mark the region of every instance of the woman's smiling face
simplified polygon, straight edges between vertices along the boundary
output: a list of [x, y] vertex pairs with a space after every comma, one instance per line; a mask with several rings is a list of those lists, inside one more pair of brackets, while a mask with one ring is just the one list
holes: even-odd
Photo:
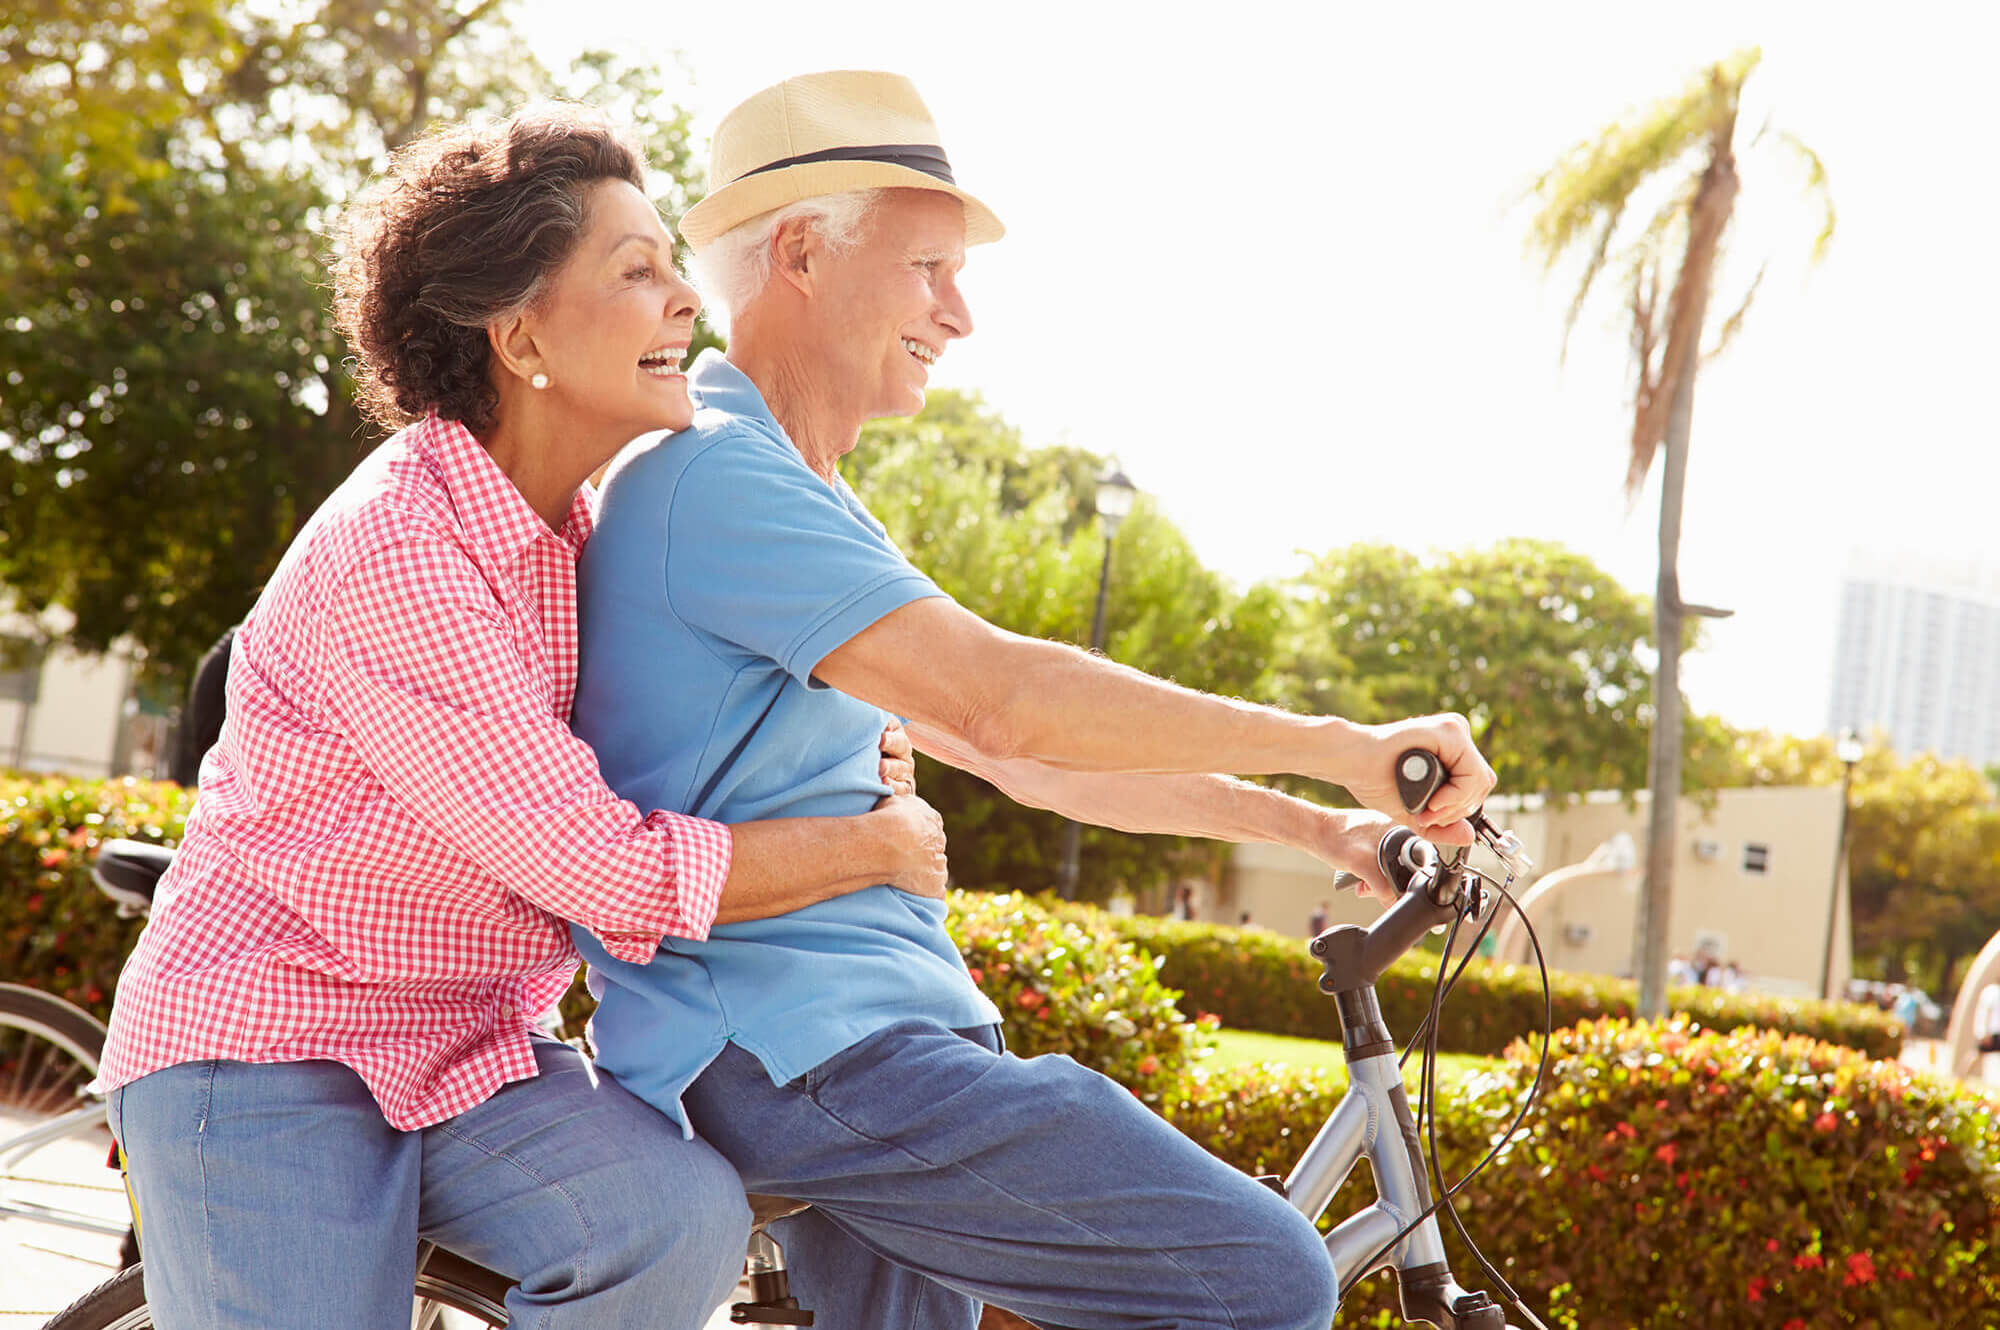
[[680, 430], [692, 423], [694, 409], [683, 370], [700, 298], [673, 266], [673, 241], [650, 200], [624, 180], [604, 180], [587, 187], [586, 229], [570, 259], [552, 275], [529, 316], [549, 395], [582, 430], [621, 433], [628, 438], [659, 429]]

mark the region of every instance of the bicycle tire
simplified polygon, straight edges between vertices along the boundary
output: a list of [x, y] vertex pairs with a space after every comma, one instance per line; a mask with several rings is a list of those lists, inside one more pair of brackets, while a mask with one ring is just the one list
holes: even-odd
[[98, 1070], [107, 1033], [106, 1027], [88, 1012], [63, 999], [33, 988], [13, 983], [0, 983], [0, 1026], [37, 1034], [70, 1054], [88, 1074], [83, 1077], [84, 1082], [94, 1077]]
[[[490, 1272], [445, 1253], [437, 1253], [417, 1275], [413, 1296], [413, 1326], [438, 1326], [445, 1311], [470, 1316], [483, 1326], [498, 1327], [508, 1324], [503, 1302], [506, 1282]], [[128, 1268], [79, 1298], [43, 1325], [42, 1330], [149, 1330], [154, 1325], [145, 1299], [142, 1265]]]

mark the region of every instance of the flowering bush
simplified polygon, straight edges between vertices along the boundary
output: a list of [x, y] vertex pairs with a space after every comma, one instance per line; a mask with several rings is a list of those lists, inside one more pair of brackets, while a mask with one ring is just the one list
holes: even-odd
[[[1316, 990], [1321, 967], [1307, 952], [1304, 940], [1261, 931], [1143, 916], [1119, 917], [1082, 905], [1061, 905], [1065, 917], [1092, 920], [1162, 958], [1160, 979], [1183, 992], [1185, 1008], [1216, 1014], [1224, 1027], [1334, 1040], [1341, 1036], [1336, 1004]], [[1804, 1034], [1858, 1049], [1875, 1057], [1894, 1058], [1900, 1049], [1903, 1030], [1888, 1014], [1863, 1006], [1680, 986], [1667, 994], [1670, 1007], [1715, 1029], [1748, 1025]], [[1496, 1056], [1516, 1037], [1541, 1035], [1544, 1017], [1542, 983], [1537, 969], [1474, 959], [1445, 1004], [1438, 1042], [1442, 1050]], [[1637, 1007], [1636, 984], [1615, 978], [1550, 970], [1549, 979], [1553, 1023], [1558, 1029], [1592, 1017], [1632, 1017]], [[1377, 983], [1377, 994], [1390, 1029], [1402, 1038], [1415, 1031], [1428, 1011], [1437, 974], [1437, 956], [1420, 950], [1401, 957]]]
[[1122, 1083], [1153, 1104], [1176, 1082], [1201, 1036], [1196, 1024], [1186, 1020], [1176, 1003], [1179, 994], [1159, 982], [1153, 957], [1086, 917], [1062, 918], [1024, 895], [954, 891], [949, 926], [974, 980], [1002, 1012], [1008, 1049], [1019, 1056], [1062, 1052]]
[[62, 996], [105, 1018], [120, 968], [144, 921], [122, 918], [92, 884], [89, 868], [102, 839], [125, 838], [175, 845], [194, 795], [171, 783], [132, 780], [76, 781], [58, 778], [0, 777], [0, 976]]
[[[1587, 1324], [1910, 1328], [2000, 1325], [2000, 1105], [1902, 1066], [1803, 1037], [1748, 1029], [1719, 1034], [1682, 1019], [1660, 1025], [1601, 1019], [1563, 1032], [1554, 1049], [1545, 1107], [1470, 1191], [1493, 1255], [1512, 1281], [1566, 1290], [1563, 1300]], [[1518, 1044], [1499, 1073], [1469, 1081], [1452, 1114], [1473, 1124], [1504, 1125], [1533, 1074], [1533, 1054]]]
[[[1458, 1206], [1480, 1248], [1548, 1324], [1573, 1327], [1866, 1327], [1877, 1330], [2000, 1325], [2000, 1104], [1909, 1070], [1803, 1037], [1746, 1029], [1721, 1034], [1680, 1019], [1658, 1026], [1606, 1018], [1558, 1033], [1542, 1100], [1520, 1133], [1460, 1195]], [[1192, 1072], [1161, 1109], [1168, 1120], [1216, 1155], [1251, 1173], [1286, 1173], [1343, 1091], [1342, 1077], [1322, 1071], [1267, 1065]], [[1533, 1076], [1540, 1042], [1516, 1045], [1496, 1068], [1439, 1091], [1438, 1137], [1446, 1177], [1454, 1181], [1483, 1156], [1516, 1113]], [[1339, 1326], [1398, 1326], [1388, 1279], [1362, 1281], [1344, 1299]], [[1337, 1194], [1329, 1216], [1342, 1217], [1374, 1199], [1365, 1168]], [[1462, 1284], [1492, 1289], [1446, 1224], [1446, 1243]]]

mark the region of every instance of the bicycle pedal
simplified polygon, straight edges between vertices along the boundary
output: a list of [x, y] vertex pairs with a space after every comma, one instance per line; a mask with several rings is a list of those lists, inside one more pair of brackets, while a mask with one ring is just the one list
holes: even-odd
[[738, 1303], [732, 1305], [730, 1319], [733, 1324], [765, 1324], [810, 1326], [814, 1325], [814, 1312], [798, 1307], [796, 1299], [787, 1297], [778, 1301]]

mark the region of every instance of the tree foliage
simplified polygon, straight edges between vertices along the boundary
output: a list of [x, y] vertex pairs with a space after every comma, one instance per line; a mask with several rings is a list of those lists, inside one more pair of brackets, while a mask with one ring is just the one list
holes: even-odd
[[598, 53], [558, 76], [540, 67], [506, 25], [496, 0], [309, 0], [255, 5], [239, 0], [117, 0], [89, 6], [34, 0], [0, 20], [0, 155], [9, 170], [0, 223], [0, 576], [16, 607], [40, 616], [46, 634], [89, 652], [130, 639], [156, 682], [176, 679], [250, 603], [301, 523], [368, 448], [331, 321], [323, 267], [331, 212], [393, 149], [436, 118], [503, 110], [526, 97], [562, 93], [602, 103], [637, 126], [655, 159], [662, 203], [677, 210], [692, 198], [689, 126], [652, 74]]

